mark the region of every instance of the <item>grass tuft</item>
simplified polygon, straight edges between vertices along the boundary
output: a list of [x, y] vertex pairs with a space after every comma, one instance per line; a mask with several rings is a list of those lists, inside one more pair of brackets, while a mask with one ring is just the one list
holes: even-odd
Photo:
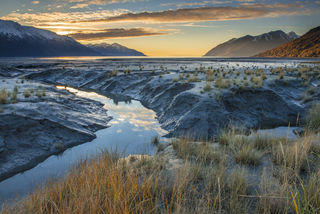
[[8, 99], [8, 94], [5, 88], [2, 88], [0, 92], [0, 104], [6, 104]]
[[306, 119], [307, 129], [309, 129], [311, 131], [316, 131], [316, 132], [320, 131], [320, 103], [317, 103], [313, 105], [309, 111], [307, 116]]
[[207, 92], [212, 90], [212, 88], [210, 82], [207, 82], [204, 88], [202, 89]]

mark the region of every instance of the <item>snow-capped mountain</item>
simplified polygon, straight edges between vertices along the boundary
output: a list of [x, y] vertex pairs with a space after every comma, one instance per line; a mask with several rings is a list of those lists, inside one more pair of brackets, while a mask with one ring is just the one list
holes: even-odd
[[243, 37], [238, 38], [234, 38], [230, 40], [215, 47], [205, 54], [205, 56], [228, 57], [250, 57], [262, 52], [273, 48], [291, 41], [299, 37], [296, 33], [292, 32], [287, 34], [280, 30], [276, 30], [278, 31], [273, 31], [256, 36], [247, 35]]
[[90, 44], [86, 46], [88, 47], [99, 53], [104, 56], [146, 56], [143, 53], [133, 49], [130, 49], [117, 43], [110, 44], [104, 43], [100, 43], [102, 44]]
[[57, 34], [47, 30], [38, 29], [33, 27], [23, 26], [15, 22], [11, 21], [0, 20], [0, 57], [34, 57], [67, 56], [95, 56], [100, 54], [85, 46], [79, 43], [70, 37], [57, 35]]
[[17, 37], [21, 38], [30, 37], [36, 37], [42, 39], [46, 39], [50, 40], [54, 39], [59, 40], [73, 40], [71, 39], [72, 38], [59, 36], [51, 31], [38, 29], [34, 27], [26, 26], [21, 26], [21, 25], [17, 23], [12, 21], [8, 21], [0, 20], [0, 34], [5, 35], [9, 37]]

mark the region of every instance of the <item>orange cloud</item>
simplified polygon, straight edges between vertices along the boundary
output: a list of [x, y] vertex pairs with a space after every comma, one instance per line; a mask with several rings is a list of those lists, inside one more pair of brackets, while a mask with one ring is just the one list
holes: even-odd
[[[90, 5], [104, 5], [117, 3], [134, 2], [137, 0], [64, 0], [68, 3], [74, 3]], [[143, 0], [138, 0], [141, 1], [145, 1]]]
[[166, 35], [168, 32], [165, 30], [158, 30], [142, 28], [132, 28], [130, 29], [119, 28], [115, 29], [107, 29], [102, 31], [85, 33], [81, 32], [67, 35], [77, 40], [96, 40], [107, 39], [115, 38], [136, 37], [146, 36], [161, 35]]
[[88, 20], [84, 22], [94, 22], [98, 21], [103, 22], [125, 22], [129, 21], [146, 22], [158, 22], [162, 23], [175, 22], [190, 22], [213, 21], [234, 20], [245, 19], [249, 19], [263, 17], [274, 17], [284, 15], [291, 15], [302, 14], [301, 10], [302, 6], [297, 5], [293, 4], [276, 4], [272, 5], [260, 4], [247, 4], [242, 6], [236, 7], [224, 6], [226, 7], [210, 7], [190, 8], [186, 8], [174, 10], [169, 10], [157, 12], [126, 13], [116, 16], [111, 17], [107, 17], [103, 19]]

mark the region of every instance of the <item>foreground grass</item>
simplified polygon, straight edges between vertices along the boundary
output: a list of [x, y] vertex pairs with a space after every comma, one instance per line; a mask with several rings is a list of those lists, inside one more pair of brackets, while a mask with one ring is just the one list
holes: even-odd
[[[151, 143], [159, 148], [160, 153], [154, 157], [142, 156], [138, 157], [132, 156], [122, 160], [118, 154], [106, 151], [94, 159], [83, 161], [68, 174], [65, 178], [48, 184], [37, 190], [18, 203], [5, 205], [0, 214], [23, 213], [80, 213], [216, 213], [306, 213], [315, 214], [320, 212], [320, 136], [310, 130], [319, 130], [317, 113], [319, 106], [315, 105], [310, 111], [305, 135], [295, 140], [290, 140], [286, 138], [278, 138], [256, 134], [247, 136], [240, 130], [233, 128], [224, 131], [216, 141], [210, 141], [196, 142], [191, 139], [183, 137], [173, 140], [165, 149], [156, 136]], [[176, 164], [178, 159], [180, 163], [175, 167], [170, 167], [170, 161]], [[167, 158], [168, 150], [173, 152], [174, 157]]]
[[308, 114], [306, 119], [307, 121], [307, 128], [311, 130], [312, 131], [316, 131], [320, 132], [320, 103], [315, 103], [311, 108]]
[[[195, 142], [187, 138], [181, 138], [173, 140], [168, 148], [172, 148], [178, 159], [183, 160], [183, 165], [174, 169], [166, 169], [167, 161], [162, 153], [153, 158], [142, 156], [137, 158], [132, 156], [126, 159], [120, 159], [116, 153], [106, 151], [95, 159], [83, 161], [64, 178], [60, 181], [51, 183], [37, 190], [22, 201], [12, 205], [6, 205], [1, 212], [2, 214], [13, 213], [171, 213], [320, 213], [320, 185], [319, 152], [319, 137], [312, 135], [304, 137], [295, 141], [257, 136], [250, 138], [237, 134], [232, 130], [224, 133], [217, 143], [208, 141], [202, 142]], [[271, 166], [265, 166], [266, 160], [270, 160]], [[257, 183], [251, 181], [257, 179]]]

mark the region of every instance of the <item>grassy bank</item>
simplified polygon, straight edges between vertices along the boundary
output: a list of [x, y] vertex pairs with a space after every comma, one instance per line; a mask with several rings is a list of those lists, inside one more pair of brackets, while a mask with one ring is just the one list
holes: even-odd
[[[215, 212], [220, 213], [319, 213], [320, 202], [319, 137], [311, 136], [306, 136], [295, 141], [289, 141], [285, 139], [277, 139], [258, 136], [251, 138], [238, 135], [231, 131], [219, 139], [219, 144], [210, 142], [195, 142], [185, 138], [176, 139], [161, 153], [153, 158], [143, 157], [139, 158], [131, 157], [126, 160], [119, 159], [118, 154], [106, 152], [94, 160], [82, 162], [75, 168], [61, 181], [52, 183], [38, 190], [19, 203], [6, 207], [2, 210], [1, 214], [14, 213], [211, 213]], [[171, 147], [175, 153], [177, 159], [181, 160], [181, 165], [170, 169], [166, 167], [171, 160], [167, 159], [165, 154]]]
[[314, 133], [319, 129], [317, 115], [320, 105], [315, 105], [309, 115], [310, 120], [306, 123], [309, 127], [302, 137], [292, 140], [255, 134], [248, 136], [236, 129], [225, 130], [217, 140], [211, 141], [196, 142], [191, 139], [185, 138], [174, 139], [168, 146], [164, 147], [157, 143], [161, 151], [154, 157], [142, 156], [138, 157], [132, 156], [122, 159], [115, 153], [105, 151], [95, 159], [83, 161], [76, 167], [61, 181], [51, 183], [37, 190], [22, 201], [12, 205], [6, 205], [0, 214], [23, 213], [266, 213], [320, 213], [320, 136]]

